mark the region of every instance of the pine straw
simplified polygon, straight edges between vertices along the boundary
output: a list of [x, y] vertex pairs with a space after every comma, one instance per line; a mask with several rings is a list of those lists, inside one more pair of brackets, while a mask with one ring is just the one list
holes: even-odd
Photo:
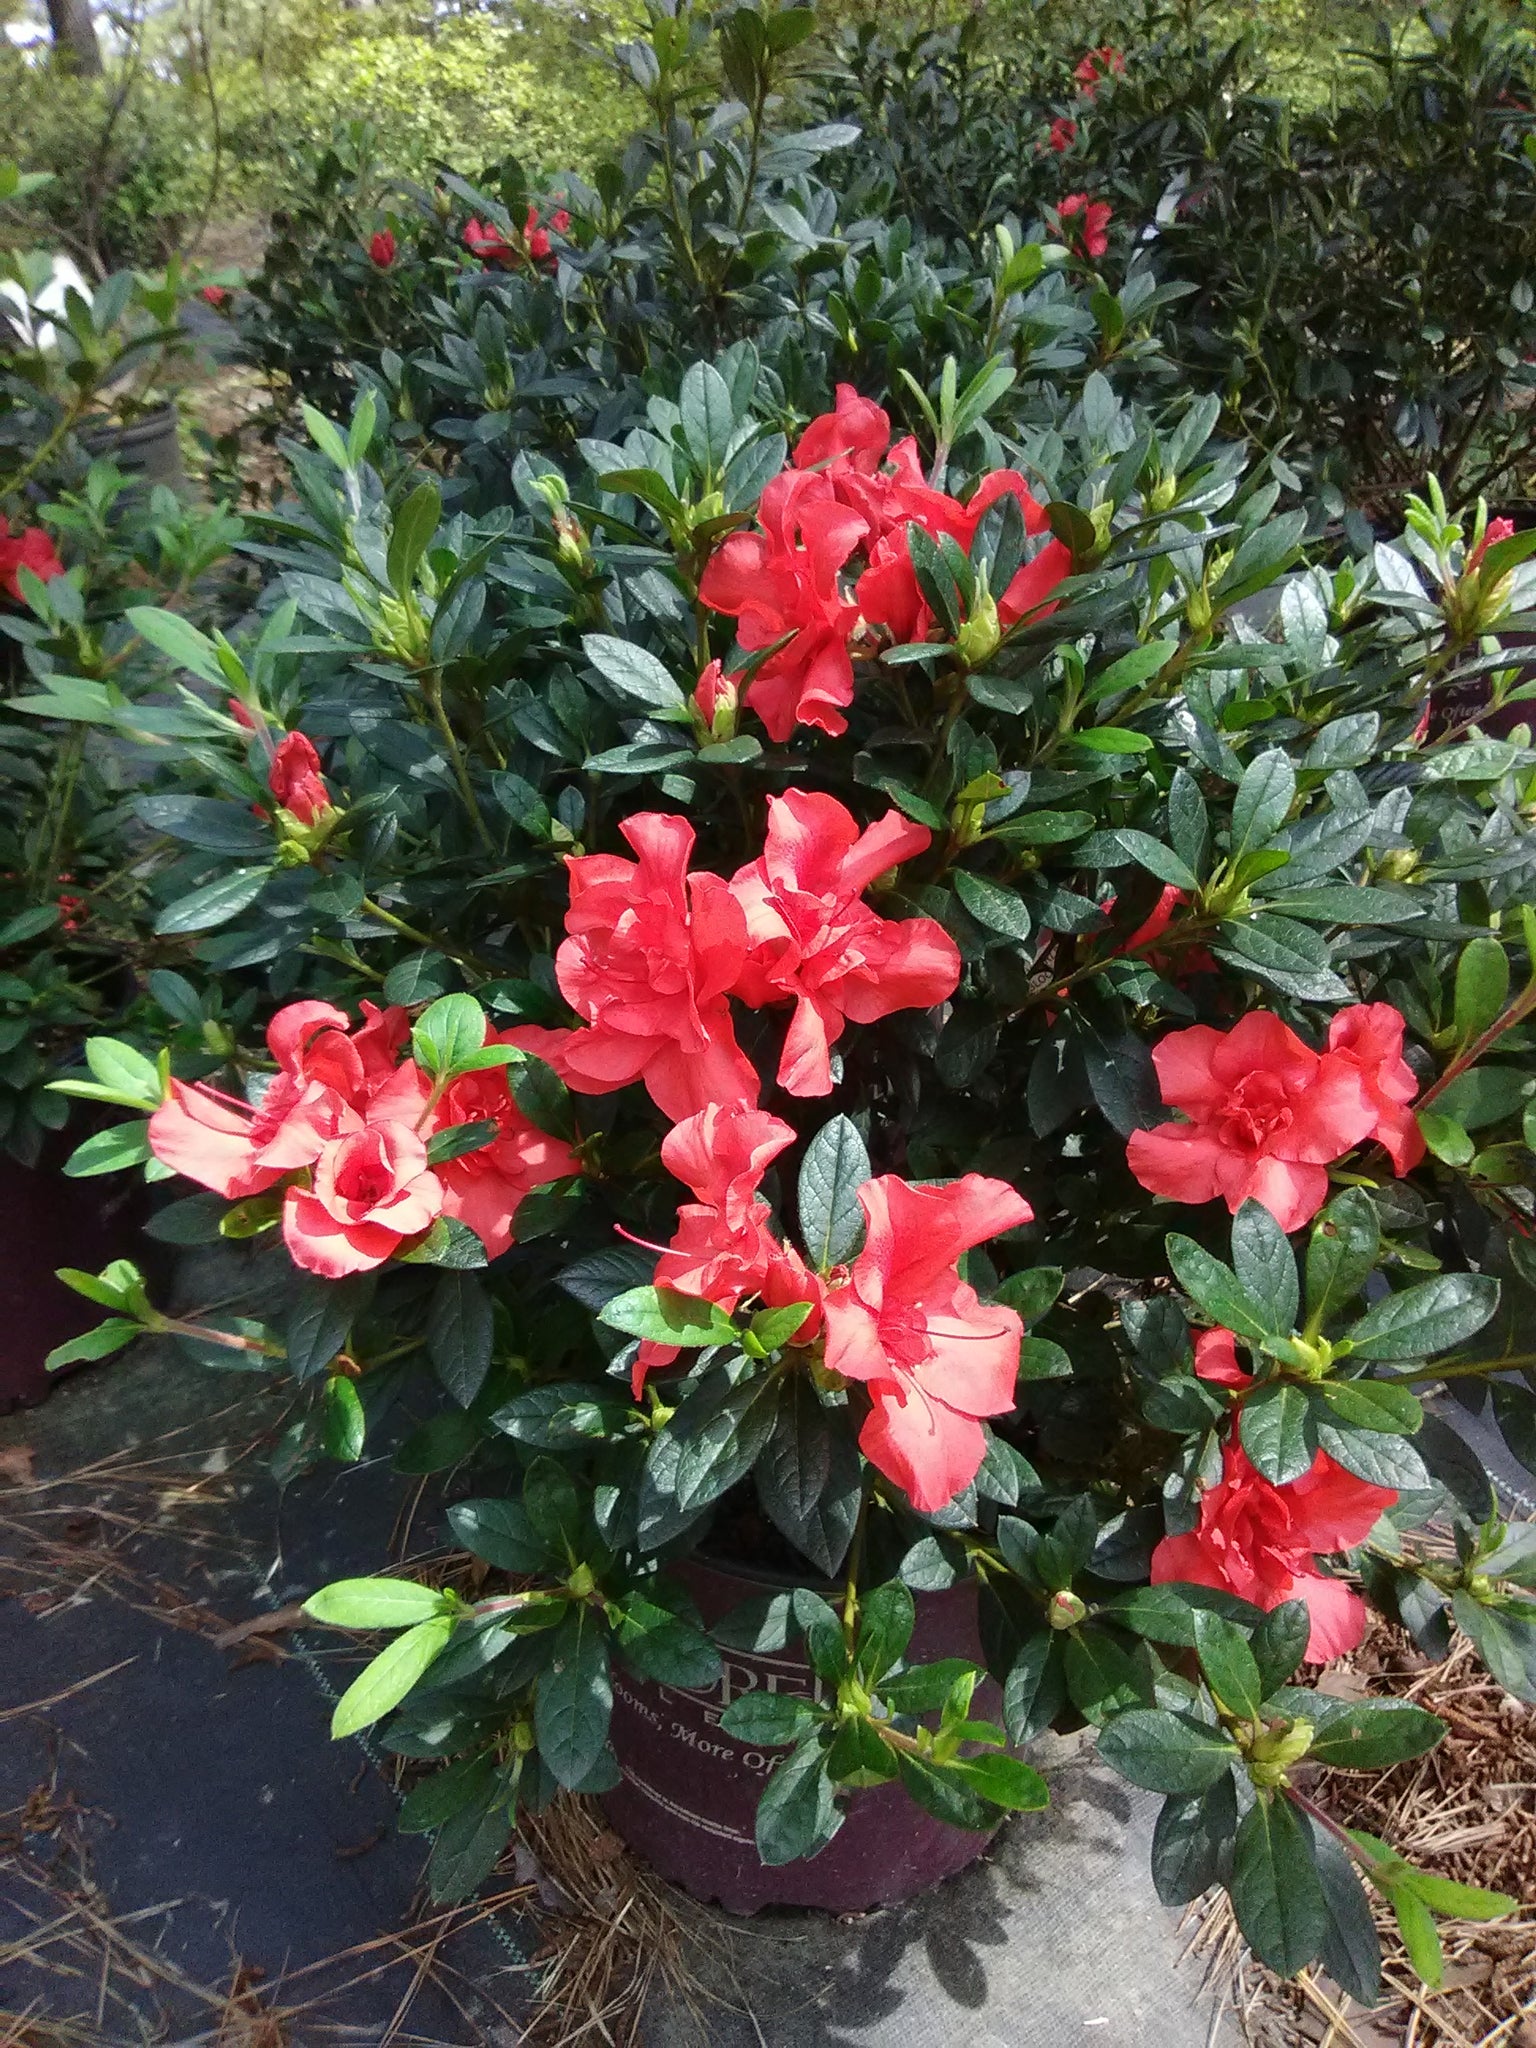
[[1307, 1789], [1336, 1819], [1386, 1840], [1421, 1867], [1462, 1882], [1508, 1893], [1522, 1901], [1521, 1914], [1491, 1925], [1439, 1921], [1446, 1964], [1444, 1990], [1426, 1991], [1408, 1964], [1386, 1901], [1371, 1895], [1385, 1958], [1382, 2003], [1369, 2014], [1322, 1975], [1308, 1971], [1291, 1983], [1280, 1982], [1246, 1953], [1224, 1893], [1192, 1910], [1198, 1921], [1189, 1949], [1206, 1963], [1208, 1980], [1225, 1985], [1252, 2048], [1536, 2048], [1536, 1710], [1513, 1699], [1484, 1671], [1469, 1642], [1459, 1637], [1444, 1664], [1430, 1666], [1402, 1633], [1378, 1621], [1364, 1647], [1341, 1671], [1328, 1673], [1328, 1689], [1352, 1696], [1408, 1697], [1447, 1720], [1449, 1733], [1429, 1755], [1382, 1773], [1319, 1772]]

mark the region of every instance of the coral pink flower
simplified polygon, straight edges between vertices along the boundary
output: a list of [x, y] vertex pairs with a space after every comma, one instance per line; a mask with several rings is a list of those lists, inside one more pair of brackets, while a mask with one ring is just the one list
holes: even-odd
[[1335, 1014], [1329, 1024], [1328, 1051], [1354, 1063], [1360, 1072], [1367, 1100], [1376, 1112], [1376, 1125], [1369, 1135], [1385, 1147], [1399, 1176], [1411, 1171], [1425, 1156], [1426, 1144], [1410, 1106], [1420, 1085], [1402, 1054], [1406, 1020], [1396, 1008], [1384, 1002], [1352, 1006]]
[[[677, 1233], [656, 1267], [655, 1284], [692, 1298], [713, 1301], [729, 1314], [754, 1296], [766, 1307], [786, 1307], [803, 1300], [813, 1308], [796, 1337], [805, 1342], [819, 1332], [821, 1284], [794, 1249], [773, 1236], [770, 1205], [757, 1193], [769, 1164], [797, 1137], [791, 1126], [759, 1109], [714, 1104], [673, 1128], [661, 1147], [663, 1164], [694, 1191], [698, 1201], [679, 1207]], [[643, 1340], [632, 1373], [633, 1393], [639, 1399], [648, 1373], [674, 1362], [678, 1348]]]
[[1256, 1470], [1238, 1443], [1227, 1444], [1221, 1481], [1203, 1495], [1197, 1529], [1162, 1540], [1153, 1552], [1152, 1583], [1188, 1583], [1227, 1590], [1268, 1611], [1290, 1600], [1304, 1599], [1312, 1619], [1306, 1658], [1324, 1663], [1359, 1646], [1368, 1616], [1363, 1601], [1343, 1583], [1318, 1571], [1315, 1553], [1345, 1550], [1363, 1542], [1379, 1516], [1396, 1502], [1396, 1492], [1358, 1480], [1320, 1450], [1310, 1471], [1291, 1483], [1276, 1487]]
[[231, 1199], [242, 1199], [274, 1185], [284, 1174], [312, 1163], [325, 1143], [342, 1129], [344, 1111], [365, 1106], [373, 1090], [394, 1071], [394, 1052], [409, 1032], [404, 1009], [379, 1010], [365, 1001], [366, 1024], [353, 1036], [346, 1013], [320, 1001], [301, 1001], [278, 1011], [267, 1028], [267, 1045], [278, 1067], [255, 1108], [201, 1085], [171, 1080], [168, 1097], [150, 1119], [149, 1142], [156, 1157], [179, 1173]]
[[20, 603], [22, 597], [18, 572], [24, 567], [45, 582], [66, 573], [50, 537], [38, 526], [23, 528], [13, 535], [4, 516], [0, 514], [0, 588], [12, 599]]
[[269, 786], [278, 804], [303, 826], [308, 827], [334, 809], [316, 750], [306, 734], [295, 730], [286, 734], [277, 747], [269, 771]]
[[869, 1461], [904, 1489], [920, 1513], [940, 1509], [973, 1479], [985, 1455], [986, 1437], [980, 1418], [1006, 1413], [1013, 1407], [1023, 1325], [1015, 1310], [982, 1302], [956, 1270], [962, 1253], [1032, 1218], [1030, 1205], [1005, 1183], [971, 1174], [943, 1188], [915, 1187], [891, 1175], [869, 1181], [858, 1191], [867, 1226], [866, 1244], [849, 1269], [831, 1274], [824, 1302], [827, 1368], [867, 1387], [871, 1405], [858, 1442]]
[[550, 256], [552, 247], [549, 231], [539, 225], [539, 216], [536, 207], [529, 205], [524, 226], [524, 236], [530, 256], [535, 260], [543, 260]]
[[1246, 1198], [1262, 1201], [1285, 1231], [1297, 1229], [1321, 1208], [1329, 1190], [1326, 1167], [1374, 1132], [1380, 1114], [1369, 1098], [1358, 1061], [1338, 1053], [1316, 1054], [1273, 1014], [1254, 1010], [1224, 1034], [1204, 1024], [1169, 1033], [1152, 1050], [1164, 1103], [1183, 1112], [1189, 1120], [1131, 1134], [1127, 1160], [1138, 1181], [1152, 1192], [1191, 1204], [1222, 1197], [1234, 1215]]
[[1194, 1341], [1194, 1372], [1200, 1378], [1212, 1384], [1234, 1389], [1244, 1388], [1252, 1384], [1253, 1376], [1238, 1362], [1234, 1333], [1223, 1326], [1200, 1331]]
[[227, 301], [230, 295], [226, 287], [214, 284], [210, 284], [200, 288], [199, 295], [207, 304], [220, 309]]
[[571, 225], [571, 214], [563, 207], [555, 210], [551, 215], [549, 221], [549, 227], [555, 233], [563, 236], [567, 234]]
[[787, 634], [794, 637], [761, 665], [745, 696], [773, 740], [784, 742], [797, 724], [813, 725], [832, 736], [847, 730], [843, 711], [855, 694], [848, 641], [859, 611], [844, 593], [843, 568], [868, 537], [867, 522], [839, 501], [825, 475], [791, 469], [774, 478], [763, 491], [757, 515], [762, 532], [731, 534], [711, 559], [700, 585], [700, 599], [708, 608], [737, 618], [740, 645], [751, 652], [767, 648]]
[[[1106, 254], [1109, 244], [1107, 228], [1112, 215], [1112, 206], [1106, 201], [1091, 201], [1086, 193], [1079, 192], [1068, 195], [1061, 200], [1057, 208], [1058, 217], [1063, 224], [1063, 237], [1078, 253], [1096, 259]], [[1080, 219], [1081, 229], [1066, 227], [1067, 222], [1076, 223]]]
[[715, 875], [687, 873], [695, 835], [683, 818], [643, 812], [624, 821], [619, 828], [639, 856], [638, 862], [610, 855], [569, 856], [570, 902], [556, 969], [561, 991], [588, 1028], [565, 1032], [520, 1031], [515, 1042], [551, 1061], [570, 1087], [582, 1093], [606, 1093], [640, 1079], [665, 1114], [679, 1120], [712, 1103], [755, 1103], [759, 1077], [736, 1043], [726, 994], [740, 977], [747, 953], [746, 918], [726, 883]]
[[1065, 116], [1059, 116], [1050, 123], [1048, 147], [1054, 152], [1063, 153], [1072, 147], [1076, 140], [1078, 131], [1076, 122]]
[[835, 410], [812, 421], [803, 431], [792, 458], [795, 469], [819, 468], [835, 460], [845, 460], [860, 474], [872, 476], [890, 443], [889, 415], [874, 401], [861, 396], [851, 384], [839, 383], [836, 388]]
[[343, 1131], [324, 1145], [314, 1165], [311, 1188], [290, 1187], [284, 1198], [282, 1227], [286, 1247], [296, 1265], [329, 1279], [373, 1269], [386, 1261], [403, 1243], [428, 1231], [443, 1207], [443, 1187], [428, 1166], [426, 1142], [406, 1121], [369, 1122], [349, 1110]]
[[778, 1083], [793, 1095], [825, 1095], [832, 1087], [829, 1053], [848, 1020], [867, 1024], [903, 1008], [930, 1008], [953, 995], [962, 968], [957, 947], [939, 925], [925, 916], [901, 921], [883, 919], [861, 899], [875, 877], [926, 850], [932, 834], [894, 811], [862, 832], [852, 814], [830, 795], [794, 790], [769, 800], [765, 853], [731, 880], [731, 891], [744, 911], [750, 950], [735, 990], [753, 1008], [791, 999], [796, 1005], [778, 1069]]

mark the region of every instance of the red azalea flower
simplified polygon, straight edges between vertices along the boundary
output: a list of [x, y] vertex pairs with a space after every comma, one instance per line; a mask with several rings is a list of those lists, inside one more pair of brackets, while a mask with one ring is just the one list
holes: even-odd
[[478, 219], [471, 219], [464, 229], [463, 240], [470, 252], [489, 265], [506, 268], [514, 267], [521, 259], [520, 252], [490, 223], [482, 224]]
[[428, 1165], [426, 1142], [410, 1123], [395, 1120], [371, 1121], [348, 1111], [342, 1131], [323, 1145], [313, 1167], [311, 1188], [291, 1187], [284, 1197], [282, 1226], [285, 1245], [295, 1265], [326, 1278], [338, 1278], [379, 1267], [407, 1241], [427, 1231], [443, 1208], [442, 1186]]
[[1497, 517], [1488, 522], [1482, 537], [1467, 556], [1463, 573], [1469, 575], [1479, 572], [1488, 548], [1512, 537], [1516, 530], [1513, 520], [1506, 517]]
[[930, 1008], [952, 996], [962, 970], [958, 949], [943, 928], [926, 916], [900, 921], [883, 919], [861, 899], [875, 877], [926, 850], [932, 834], [893, 810], [862, 832], [849, 810], [830, 795], [793, 790], [769, 800], [765, 853], [733, 878], [729, 887], [744, 911], [750, 949], [735, 991], [753, 1008], [790, 1000], [796, 1005], [778, 1069], [778, 1084], [794, 1095], [825, 1095], [833, 1088], [829, 1053], [848, 1020], [866, 1024], [904, 1008]]
[[1420, 1087], [1402, 1052], [1406, 1025], [1402, 1014], [1386, 1002], [1352, 1006], [1335, 1014], [1329, 1025], [1328, 1051], [1353, 1063], [1360, 1072], [1365, 1094], [1377, 1117], [1370, 1135], [1386, 1149], [1399, 1176], [1411, 1171], [1425, 1156], [1426, 1144], [1410, 1105]]
[[706, 729], [716, 736], [721, 736], [726, 728], [733, 728], [738, 705], [739, 678], [726, 675], [720, 660], [714, 659], [709, 662], [699, 676], [693, 695], [692, 701]]
[[335, 809], [322, 773], [318, 755], [307, 735], [296, 730], [287, 734], [277, 746], [269, 771], [269, 786], [279, 805], [293, 816], [301, 826], [309, 826]]
[[1059, 116], [1050, 123], [1048, 148], [1057, 153], [1063, 153], [1072, 147], [1077, 138], [1078, 130], [1077, 123], [1068, 117]]
[[373, 264], [383, 270], [393, 266], [397, 251], [396, 239], [390, 230], [385, 229], [373, 233], [368, 245], [368, 253]]
[[1233, 1389], [1245, 1388], [1253, 1384], [1253, 1375], [1242, 1367], [1237, 1358], [1234, 1332], [1222, 1327], [1200, 1331], [1194, 1341], [1194, 1371], [1197, 1377], [1210, 1383]]
[[611, 855], [569, 856], [570, 902], [556, 968], [560, 988], [587, 1028], [567, 1032], [525, 1028], [514, 1041], [550, 1060], [570, 1087], [583, 1093], [606, 1093], [640, 1079], [665, 1115], [680, 1120], [713, 1103], [755, 1103], [758, 1075], [736, 1043], [726, 994], [740, 976], [747, 952], [746, 919], [726, 883], [715, 875], [687, 873], [695, 834], [681, 817], [646, 812], [625, 820], [619, 828], [639, 856], [638, 862]]
[[1125, 63], [1123, 53], [1111, 45], [1104, 45], [1085, 54], [1074, 68], [1073, 75], [1084, 96], [1091, 101], [1095, 97], [1098, 85], [1107, 75], [1124, 73]]
[[853, 672], [846, 642], [859, 613], [843, 592], [843, 567], [868, 536], [867, 522], [839, 501], [825, 474], [789, 469], [770, 481], [757, 508], [761, 532], [731, 534], [710, 561], [700, 585], [700, 598], [710, 609], [737, 618], [739, 644], [750, 652], [768, 647], [788, 633], [792, 639], [760, 667], [745, 695], [773, 740], [786, 741], [797, 724], [810, 724], [833, 736], [847, 729], [842, 709], [853, 700]]
[[1059, 220], [1064, 223], [1081, 219], [1080, 233], [1063, 227], [1063, 237], [1078, 253], [1095, 260], [1107, 252], [1109, 241], [1107, 230], [1113, 209], [1108, 202], [1090, 200], [1086, 193], [1078, 192], [1063, 197], [1057, 208]]
[[850, 1267], [831, 1274], [824, 1302], [827, 1369], [866, 1385], [872, 1403], [858, 1442], [868, 1460], [904, 1489], [918, 1511], [932, 1514], [972, 1481], [985, 1455], [986, 1437], [980, 1418], [1007, 1413], [1014, 1405], [1023, 1323], [1015, 1310], [982, 1302], [956, 1270], [962, 1253], [1033, 1217], [1031, 1207], [1007, 1184], [971, 1173], [943, 1188], [915, 1187], [892, 1175], [871, 1179], [857, 1193], [867, 1224], [866, 1244]]
[[567, 210], [562, 207], [552, 213], [549, 220], [549, 227], [555, 233], [563, 236], [567, 234], [571, 225], [571, 216]]
[[209, 284], [200, 289], [199, 296], [213, 308], [222, 308], [230, 297], [228, 288], [215, 284]]
[[[1116, 956], [1133, 953], [1149, 945], [1164, 934], [1173, 920], [1175, 911], [1187, 903], [1187, 894], [1176, 885], [1168, 884], [1162, 889], [1157, 903], [1144, 921], [1115, 951]], [[1112, 905], [1113, 898], [1102, 906], [1107, 916]]]
[[1191, 1203], [1223, 1198], [1234, 1215], [1246, 1198], [1260, 1200], [1288, 1233], [1309, 1220], [1328, 1197], [1327, 1165], [1376, 1132], [1381, 1112], [1368, 1093], [1360, 1060], [1338, 1052], [1315, 1053], [1270, 1012], [1249, 1012], [1227, 1033], [1202, 1024], [1167, 1034], [1152, 1050], [1163, 1100], [1188, 1118], [1131, 1134], [1127, 1162], [1140, 1183], [1154, 1193]]
[[1306, 1655], [1311, 1662], [1326, 1662], [1357, 1647], [1365, 1633], [1367, 1614], [1363, 1601], [1343, 1583], [1318, 1571], [1316, 1553], [1348, 1549], [1363, 1541], [1380, 1515], [1397, 1501], [1396, 1492], [1360, 1481], [1320, 1450], [1310, 1471], [1295, 1481], [1277, 1488], [1255, 1469], [1237, 1442], [1226, 1445], [1222, 1479], [1203, 1494], [1197, 1530], [1163, 1539], [1153, 1552], [1151, 1582], [1182, 1583], [1225, 1589], [1267, 1611], [1296, 1598], [1306, 1601], [1312, 1624]]
[[550, 235], [539, 223], [539, 217], [536, 207], [529, 205], [524, 226], [524, 237], [529, 253], [534, 260], [542, 260], [550, 256], [552, 247]]
[[[813, 1309], [796, 1335], [803, 1342], [819, 1334], [821, 1284], [794, 1249], [778, 1240], [770, 1228], [771, 1208], [757, 1193], [768, 1166], [797, 1136], [792, 1127], [763, 1111], [744, 1106], [714, 1104], [675, 1126], [663, 1143], [660, 1155], [669, 1172], [693, 1189], [698, 1201], [679, 1207], [677, 1232], [656, 1267], [655, 1284], [692, 1298], [712, 1301], [732, 1315], [744, 1300], [756, 1298], [766, 1307], [785, 1307], [804, 1300]], [[678, 1347], [643, 1340], [632, 1372], [632, 1390], [638, 1400], [648, 1374], [675, 1361]]]
[[49, 535], [38, 526], [23, 528], [13, 535], [4, 516], [0, 514], [0, 587], [13, 601], [22, 602], [18, 571], [24, 567], [46, 582], [66, 573]]
[[872, 476], [890, 444], [890, 417], [877, 403], [858, 394], [853, 385], [840, 382], [836, 387], [834, 411], [811, 421], [801, 435], [792, 459], [796, 469], [818, 468], [837, 460], [846, 460], [859, 473]]
[[382, 1011], [364, 1001], [365, 1024], [352, 1034], [346, 1013], [324, 1002], [309, 1000], [286, 1005], [269, 1023], [266, 1042], [278, 1069], [256, 1108], [201, 1085], [171, 1080], [169, 1095], [150, 1120], [149, 1143], [156, 1157], [180, 1174], [233, 1200], [260, 1193], [289, 1172], [311, 1165], [324, 1144], [343, 1129], [345, 1112], [364, 1113], [378, 1089], [393, 1076], [395, 1056], [410, 1032], [406, 1012], [397, 1007]]

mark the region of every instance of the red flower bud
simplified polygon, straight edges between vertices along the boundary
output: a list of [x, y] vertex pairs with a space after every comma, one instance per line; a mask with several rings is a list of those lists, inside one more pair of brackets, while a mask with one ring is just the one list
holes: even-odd
[[368, 245], [368, 253], [372, 262], [381, 269], [386, 269], [392, 266], [395, 260], [397, 247], [395, 238], [390, 230], [384, 229], [374, 233]]

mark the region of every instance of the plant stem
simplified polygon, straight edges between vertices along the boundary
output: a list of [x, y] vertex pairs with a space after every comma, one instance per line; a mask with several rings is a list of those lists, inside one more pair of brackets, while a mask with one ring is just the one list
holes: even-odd
[[1536, 1352], [1513, 1354], [1502, 1358], [1479, 1361], [1464, 1361], [1447, 1365], [1426, 1365], [1413, 1372], [1394, 1376], [1395, 1383], [1412, 1384], [1481, 1376], [1508, 1371], [1526, 1370], [1536, 1364]]
[[1455, 1060], [1419, 1100], [1416, 1107], [1421, 1110], [1429, 1106], [1457, 1079], [1477, 1063], [1505, 1033], [1521, 1023], [1536, 1010], [1536, 979], [1533, 979], [1494, 1022], [1469, 1045], [1466, 1051]]
[[427, 934], [394, 914], [373, 899], [365, 896], [359, 907], [367, 914], [428, 950], [438, 951], [469, 973], [484, 979], [492, 978], [492, 970], [474, 955], [460, 952]]
[[442, 701], [440, 681], [434, 671], [422, 672], [419, 679], [422, 692], [449, 753], [452, 768], [468, 813], [485, 850], [494, 855], [495, 845], [478, 805], [464, 756]]

